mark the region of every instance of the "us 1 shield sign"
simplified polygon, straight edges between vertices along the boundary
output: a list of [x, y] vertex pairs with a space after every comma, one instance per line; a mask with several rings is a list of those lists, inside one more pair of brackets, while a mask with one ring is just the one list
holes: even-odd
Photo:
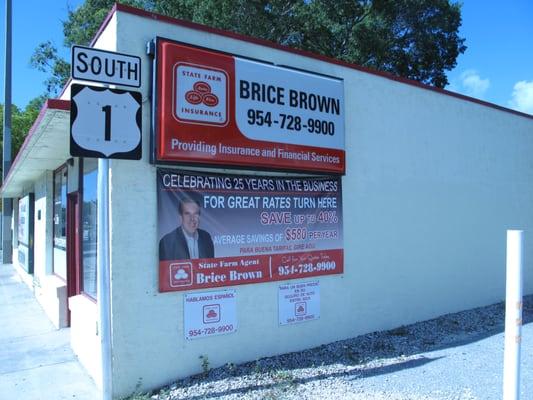
[[142, 154], [141, 114], [142, 116], [141, 94], [137, 92], [73, 84], [71, 90], [71, 119], [70, 152], [71, 156], [82, 157], [125, 159], [139, 160]]

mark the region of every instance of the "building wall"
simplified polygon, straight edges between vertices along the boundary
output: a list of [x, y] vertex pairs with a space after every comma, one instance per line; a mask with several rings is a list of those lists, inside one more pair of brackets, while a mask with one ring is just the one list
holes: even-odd
[[43, 171], [42, 175], [31, 186], [26, 189], [25, 193], [34, 193], [34, 225], [33, 238], [34, 246], [33, 250], [34, 270], [33, 274], [29, 274], [18, 266], [18, 199], [14, 199], [14, 222], [14, 233], [16, 240], [14, 240], [14, 263], [22, 279], [32, 291], [50, 320], [56, 328], [62, 328], [67, 326], [67, 299], [66, 282], [53, 274], [53, 171]]
[[34, 292], [36, 297], [53, 324], [58, 328], [67, 327], [67, 293], [66, 282], [53, 274], [53, 171], [45, 171], [41, 177], [35, 183], [34, 189], [35, 197], [34, 220]]
[[97, 386], [101, 387], [102, 378], [101, 367], [101, 356], [98, 319], [98, 309], [97, 304], [84, 295], [78, 295], [68, 298], [68, 306], [71, 312], [71, 347], [81, 363], [94, 380]]
[[[113, 386], [115, 395], [122, 396], [134, 391], [139, 383], [142, 389], [154, 388], [179, 377], [201, 372], [201, 355], [207, 357], [212, 367], [303, 349], [377, 330], [386, 329], [503, 300], [505, 281], [505, 229], [518, 228], [528, 231], [533, 227], [533, 188], [527, 183], [533, 181], [533, 120], [378, 76], [281, 51], [119, 12], [108, 29], [118, 31], [116, 51], [141, 56], [143, 68], [143, 159], [139, 161], [111, 160], [111, 261], [113, 345]], [[239, 329], [237, 333], [186, 342], [183, 331], [183, 293], [158, 293], [157, 217], [155, 167], [149, 164], [150, 61], [145, 54], [145, 43], [156, 35], [342, 78], [345, 82], [347, 170], [343, 180], [345, 274], [320, 278], [321, 316], [319, 320], [288, 326], [278, 326], [278, 282], [236, 286]], [[525, 293], [533, 293], [533, 277], [529, 264], [526, 268]], [[532, 255], [532, 242], [526, 242], [526, 259]]]

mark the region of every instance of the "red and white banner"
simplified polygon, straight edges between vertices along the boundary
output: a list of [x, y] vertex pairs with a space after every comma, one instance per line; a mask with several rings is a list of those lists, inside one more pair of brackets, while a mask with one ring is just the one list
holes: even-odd
[[159, 38], [157, 42], [156, 131], [156, 160], [161, 161], [173, 161], [297, 170], [333, 173], [345, 173], [344, 127], [344, 89], [342, 80], [241, 58], [209, 50], [192, 47]]
[[160, 292], [179, 291], [305, 278], [322, 275], [339, 274], [343, 272], [343, 246], [341, 180], [333, 177], [311, 178], [228, 175], [189, 172], [170, 169], [158, 169], [159, 287]]

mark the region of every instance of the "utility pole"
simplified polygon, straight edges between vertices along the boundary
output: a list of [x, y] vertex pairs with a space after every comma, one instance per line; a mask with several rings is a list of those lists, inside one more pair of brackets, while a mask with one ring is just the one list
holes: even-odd
[[[11, 103], [11, 90], [12, 70], [11, 66], [12, 40], [12, 4], [11, 0], [6, 0], [6, 18], [5, 25], [6, 29], [5, 40], [5, 80], [4, 103], [3, 147], [3, 170], [2, 183], [4, 183], [11, 166]], [[2, 263], [12, 263], [12, 236], [11, 229], [12, 207], [12, 199], [2, 197], [2, 211], [3, 215], [2, 222]]]

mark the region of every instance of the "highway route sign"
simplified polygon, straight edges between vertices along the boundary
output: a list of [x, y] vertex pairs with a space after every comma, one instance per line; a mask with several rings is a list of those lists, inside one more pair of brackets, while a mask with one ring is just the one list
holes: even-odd
[[76, 84], [72, 84], [71, 90], [70, 155], [77, 157], [88, 157], [138, 160], [142, 157], [142, 109], [141, 96], [139, 92]]

